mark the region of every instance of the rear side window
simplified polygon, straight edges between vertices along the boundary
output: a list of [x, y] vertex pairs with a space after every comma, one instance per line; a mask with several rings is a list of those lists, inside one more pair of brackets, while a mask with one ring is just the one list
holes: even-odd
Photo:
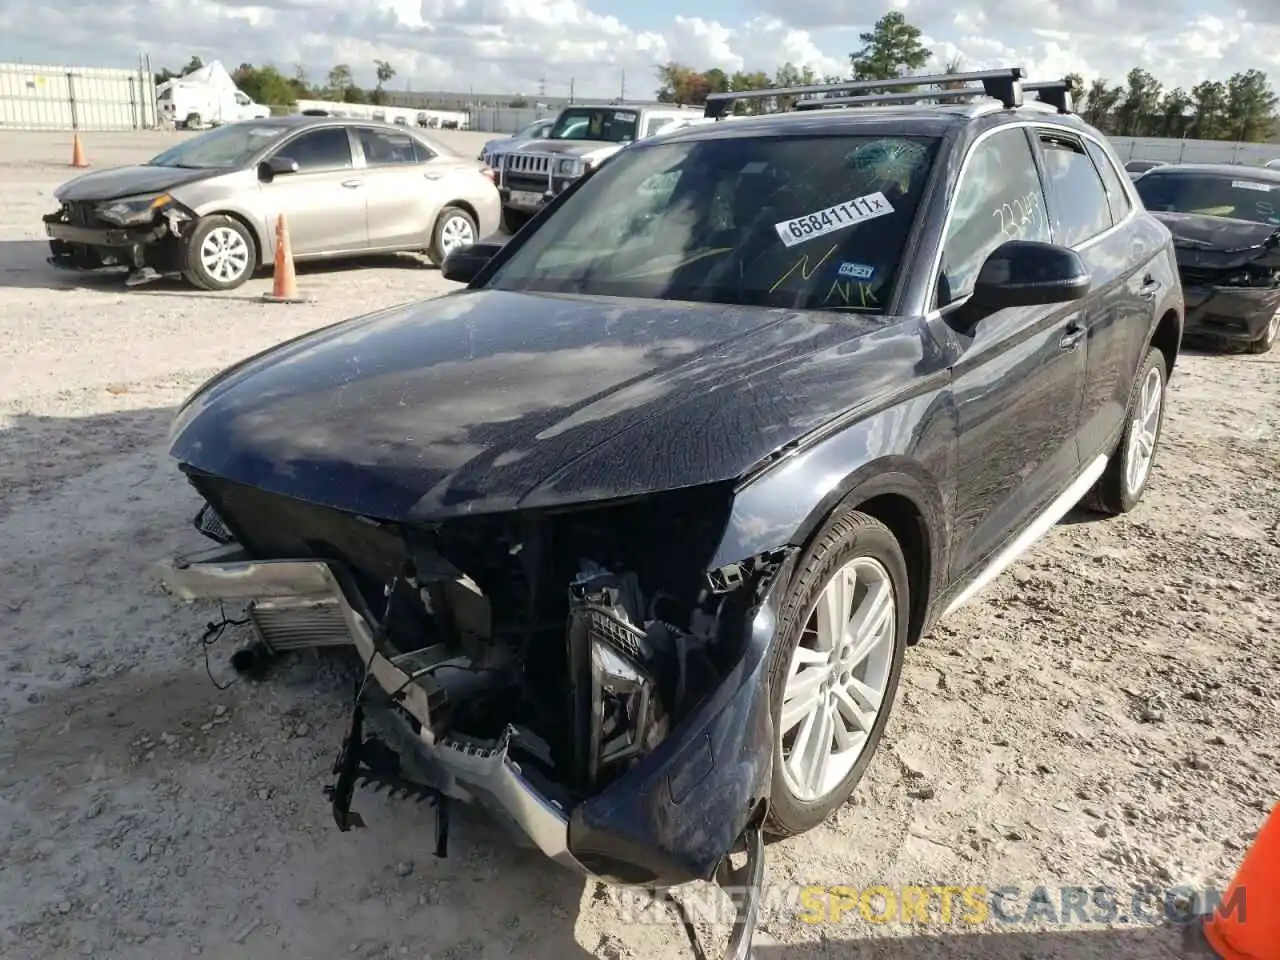
[[1102, 147], [1093, 141], [1086, 141], [1086, 147], [1102, 179], [1107, 195], [1113, 222], [1118, 223], [1126, 217], [1132, 208], [1132, 204], [1126, 191], [1120, 174]]
[[369, 128], [358, 128], [356, 133], [361, 145], [367, 165], [372, 166], [403, 164], [411, 164], [425, 161], [431, 158], [431, 152], [415, 138], [406, 133]]
[[1009, 240], [1047, 241], [1050, 237], [1040, 180], [1026, 133], [1020, 126], [997, 131], [978, 143], [969, 154], [954, 197], [951, 218], [944, 243], [941, 275], [939, 279], [938, 306], [943, 306], [969, 294], [982, 264], [995, 248]]
[[354, 166], [347, 131], [344, 127], [330, 127], [309, 132], [282, 146], [278, 155], [297, 161], [301, 173], [348, 169]]
[[674, 122], [674, 118], [666, 117], [653, 117], [647, 121], [642, 135], [645, 137], [651, 136]]
[[1050, 201], [1056, 239], [1062, 246], [1074, 247], [1085, 242], [1112, 226], [1111, 212], [1105, 187], [1081, 141], [1066, 135], [1043, 132], [1039, 136], [1041, 151], [1045, 161], [1047, 191]]

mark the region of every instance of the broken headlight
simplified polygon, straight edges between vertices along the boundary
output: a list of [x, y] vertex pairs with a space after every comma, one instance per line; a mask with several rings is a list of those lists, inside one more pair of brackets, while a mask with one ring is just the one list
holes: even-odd
[[571, 590], [571, 607], [568, 636], [574, 716], [576, 769], [583, 788], [596, 788], [603, 779], [623, 771], [630, 761], [648, 752], [665, 736], [666, 726], [658, 686], [659, 653], [627, 613], [624, 600], [625, 584], [608, 573], [577, 581]]
[[133, 226], [149, 224], [157, 212], [173, 202], [173, 198], [166, 193], [124, 198], [104, 203], [98, 206], [96, 213], [99, 218], [120, 226]]

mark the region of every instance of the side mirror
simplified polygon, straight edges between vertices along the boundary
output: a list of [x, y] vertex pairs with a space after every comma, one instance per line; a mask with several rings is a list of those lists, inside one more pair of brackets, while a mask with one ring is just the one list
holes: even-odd
[[271, 182], [276, 175], [298, 173], [300, 168], [297, 161], [283, 156], [274, 156], [258, 164], [258, 171], [259, 179], [264, 182]]
[[1082, 298], [1090, 291], [1092, 284], [1087, 268], [1078, 254], [1067, 248], [1043, 242], [1014, 240], [1005, 242], [989, 255], [978, 274], [973, 294], [966, 306], [985, 314], [1012, 307], [1035, 306], [1071, 302]]
[[469, 284], [499, 251], [502, 245], [493, 243], [476, 243], [456, 248], [446, 256], [441, 267], [442, 276], [448, 280]]

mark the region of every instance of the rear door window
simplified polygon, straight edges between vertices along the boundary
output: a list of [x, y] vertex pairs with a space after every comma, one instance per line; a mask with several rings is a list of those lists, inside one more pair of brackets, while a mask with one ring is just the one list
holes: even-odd
[[1039, 137], [1039, 146], [1045, 165], [1047, 193], [1050, 205], [1056, 242], [1064, 246], [1073, 247], [1083, 244], [1112, 226], [1112, 217], [1106, 189], [1082, 141], [1068, 134], [1041, 130]]
[[1132, 208], [1132, 204], [1123, 183], [1128, 181], [1128, 177], [1119, 173], [1103, 148], [1092, 140], [1086, 140], [1086, 147], [1102, 179], [1107, 195], [1113, 222], [1118, 223], [1126, 217]]
[[406, 133], [363, 127], [355, 130], [368, 166], [411, 164], [423, 162], [430, 157], [423, 154], [428, 153], [415, 138]]

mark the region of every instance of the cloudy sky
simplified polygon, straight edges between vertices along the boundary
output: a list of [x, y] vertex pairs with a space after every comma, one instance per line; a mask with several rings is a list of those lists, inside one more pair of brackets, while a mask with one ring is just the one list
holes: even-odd
[[1006, 4], [972, 0], [528, 0], [59, 0], [0, 0], [0, 61], [127, 67], [147, 52], [154, 66], [180, 67], [192, 54], [228, 64], [272, 62], [289, 72], [300, 62], [318, 77], [336, 62], [351, 64], [358, 82], [371, 83], [373, 58], [388, 59], [399, 71], [393, 87], [535, 93], [544, 77], [548, 95], [564, 95], [573, 76], [579, 96], [617, 96], [625, 79], [627, 96], [652, 95], [655, 65], [673, 60], [701, 67], [773, 71], [782, 61], [810, 64], [823, 73], [843, 70], [862, 30], [893, 6], [922, 28], [940, 62], [958, 53], [970, 68], [1022, 63], [1036, 76], [1060, 76], [1072, 71], [1119, 80], [1132, 65], [1144, 65], [1168, 85], [1189, 85], [1253, 66], [1273, 74], [1280, 88], [1280, 0], [1160, 0], [1158, 5], [1129, 0], [1014, 0]]

